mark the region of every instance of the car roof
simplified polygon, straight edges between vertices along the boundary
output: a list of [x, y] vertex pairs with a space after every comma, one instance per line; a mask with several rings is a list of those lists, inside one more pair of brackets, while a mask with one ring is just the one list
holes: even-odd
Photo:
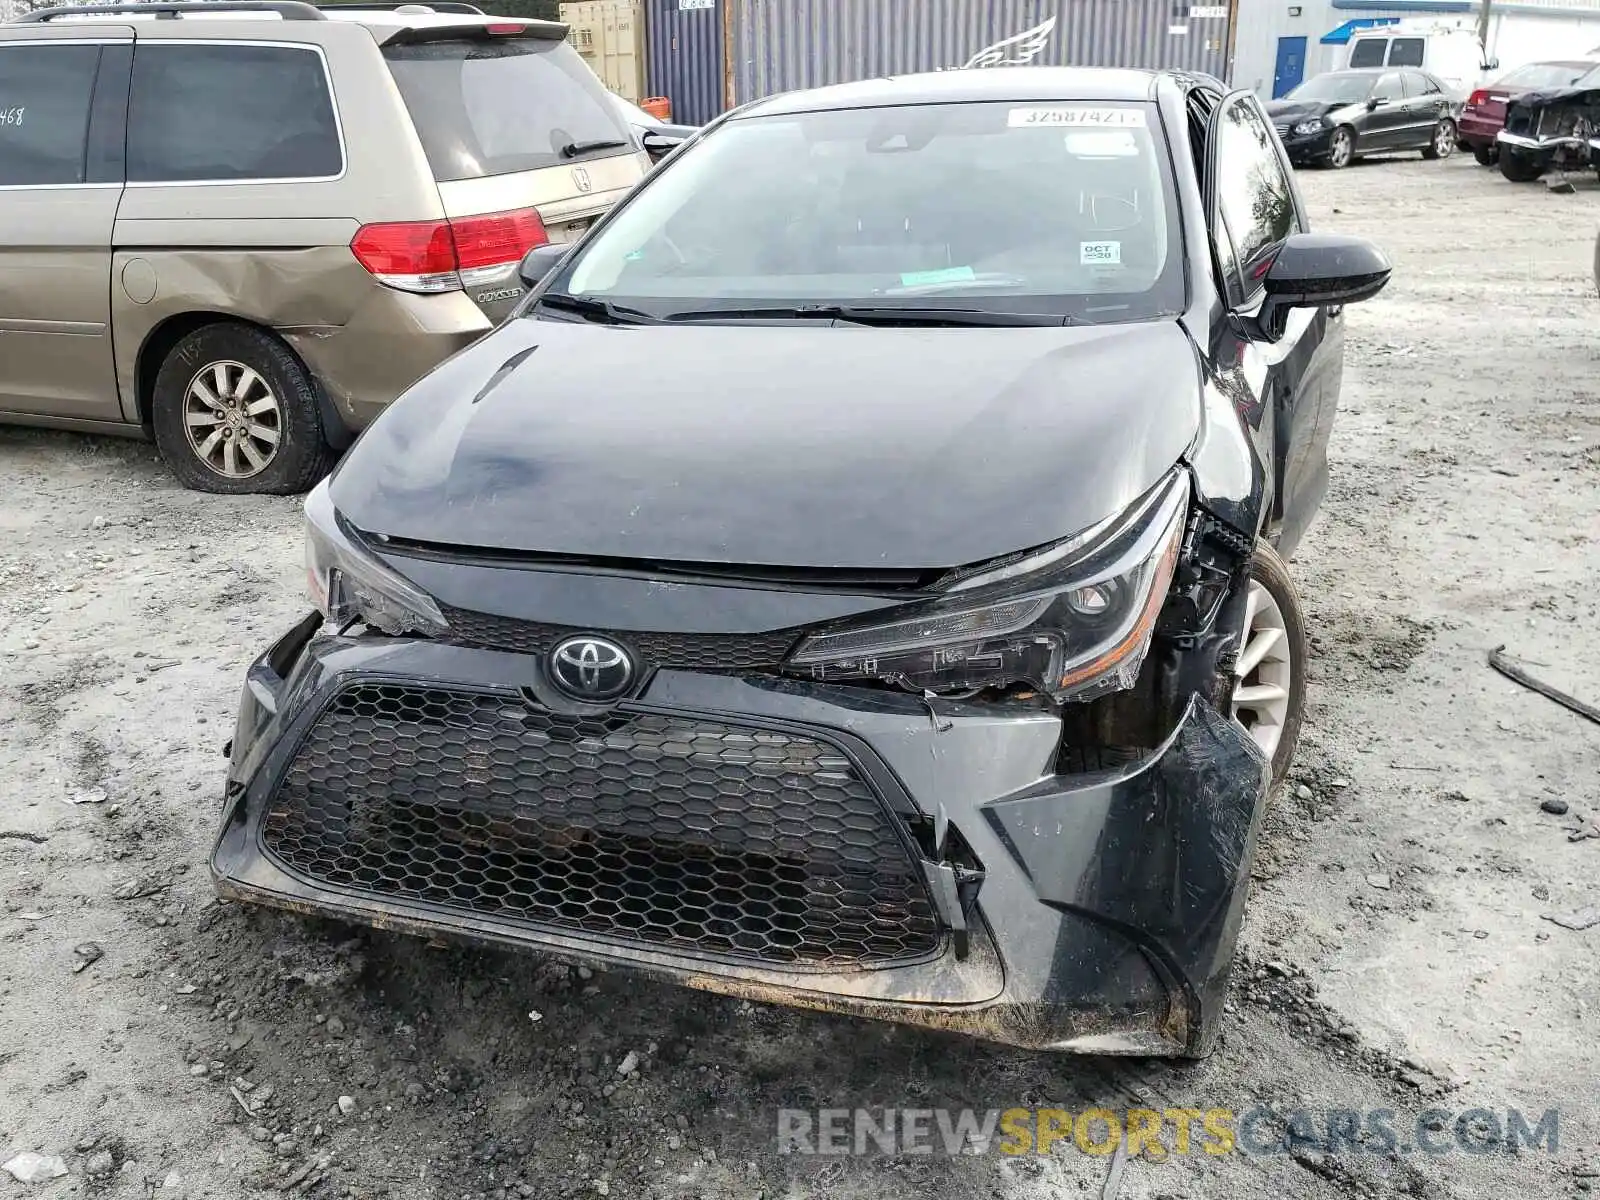
[[1174, 73], [1131, 69], [1023, 66], [956, 70], [883, 77], [780, 94], [741, 108], [740, 115], [767, 115], [908, 104], [959, 103], [994, 101], [1146, 101], [1153, 98], [1159, 78]]

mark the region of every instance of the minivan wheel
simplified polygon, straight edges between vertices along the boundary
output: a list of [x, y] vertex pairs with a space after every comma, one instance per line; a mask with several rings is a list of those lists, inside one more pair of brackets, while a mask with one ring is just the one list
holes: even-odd
[[1236, 660], [1232, 716], [1272, 763], [1272, 783], [1275, 788], [1282, 783], [1292, 762], [1303, 717], [1308, 646], [1299, 595], [1281, 558], [1267, 544], [1258, 545], [1250, 565], [1250, 585], [1240, 650]]
[[153, 431], [161, 453], [181, 483], [192, 489], [225, 494], [289, 494], [307, 491], [330, 469], [334, 456], [325, 439], [319, 415], [315, 383], [293, 352], [275, 336], [259, 328], [231, 322], [204, 326], [181, 339], [166, 357], [155, 380], [152, 408]]
[[1479, 165], [1487, 167], [1495, 165], [1498, 158], [1497, 150], [1494, 146], [1486, 145], [1473, 145], [1472, 152], [1475, 160]]

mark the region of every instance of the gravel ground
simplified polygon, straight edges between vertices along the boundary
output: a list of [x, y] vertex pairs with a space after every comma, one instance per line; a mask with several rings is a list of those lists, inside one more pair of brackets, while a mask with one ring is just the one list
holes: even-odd
[[[1372, 235], [1395, 259], [1395, 282], [1380, 300], [1354, 308], [1330, 498], [1296, 565], [1316, 636], [1308, 727], [1296, 773], [1270, 819], [1225, 1039], [1213, 1059], [1194, 1065], [1036, 1056], [916, 1031], [721, 1000], [614, 973], [578, 972], [534, 957], [469, 951], [218, 905], [205, 874], [236, 695], [246, 661], [302, 611], [297, 503], [199, 496], [178, 489], [147, 446], [58, 434], [0, 429], [0, 1159], [28, 1150], [62, 1157], [71, 1174], [31, 1188], [0, 1175], [0, 1197], [499, 1196], [808, 1197], [1124, 1197], [1575, 1197], [1600, 1184], [1597, 928], [1578, 933], [1543, 918], [1600, 901], [1600, 834], [1600, 730], [1488, 670], [1485, 654], [1499, 643], [1563, 690], [1600, 702], [1596, 591], [1600, 418], [1592, 387], [1600, 352], [1590, 260], [1598, 193], [1514, 186], [1460, 158], [1436, 165], [1409, 159], [1302, 177], [1318, 227]], [[774, 1137], [779, 1107], [1251, 1107], [1395, 1109], [1401, 1141], [1422, 1109], [1560, 1110], [1559, 1151], [1329, 1154], [1305, 1143], [1266, 1156], [1144, 1155], [1119, 1168], [1064, 1143], [1051, 1156], [778, 1156]]]

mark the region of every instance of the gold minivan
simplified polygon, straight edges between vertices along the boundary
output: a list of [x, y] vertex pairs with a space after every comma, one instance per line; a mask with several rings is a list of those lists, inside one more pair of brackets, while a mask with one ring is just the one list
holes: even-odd
[[181, 482], [202, 491], [288, 493], [308, 489], [359, 431], [416, 379], [494, 326], [523, 296], [516, 266], [531, 246], [572, 241], [643, 176], [650, 161], [603, 86], [553, 23], [489, 16], [465, 3], [317, 6], [295, 0], [205, 0], [40, 10], [0, 27], [0, 422], [153, 437]]

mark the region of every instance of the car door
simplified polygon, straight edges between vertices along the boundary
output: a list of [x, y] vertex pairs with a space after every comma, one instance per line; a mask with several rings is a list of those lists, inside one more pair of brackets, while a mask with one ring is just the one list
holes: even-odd
[[1337, 308], [1297, 309], [1290, 314], [1284, 336], [1274, 343], [1252, 340], [1252, 325], [1265, 297], [1263, 280], [1285, 238], [1306, 228], [1303, 207], [1287, 160], [1258, 101], [1251, 93], [1235, 92], [1218, 105], [1207, 124], [1204, 185], [1219, 286], [1231, 315], [1214, 329], [1210, 358], [1217, 385], [1244, 419], [1269, 478], [1269, 501], [1262, 528], [1286, 555], [1301, 538], [1327, 485], [1327, 450], [1342, 371], [1343, 317]]
[[133, 30], [109, 26], [46, 28], [25, 25], [0, 30], [0, 412], [36, 417], [116, 422], [120, 419], [109, 312], [112, 229], [123, 188], [122, 154]]
[[1404, 145], [1407, 137], [1406, 131], [1411, 119], [1405, 108], [1405, 95], [1399, 71], [1387, 71], [1378, 77], [1369, 96], [1368, 109], [1360, 139], [1363, 148], [1369, 150], [1391, 150]]
[[1443, 94], [1433, 82], [1420, 71], [1403, 71], [1402, 81], [1406, 94], [1405, 106], [1408, 115], [1405, 148], [1420, 149], [1430, 145], [1439, 119], [1444, 115]]

